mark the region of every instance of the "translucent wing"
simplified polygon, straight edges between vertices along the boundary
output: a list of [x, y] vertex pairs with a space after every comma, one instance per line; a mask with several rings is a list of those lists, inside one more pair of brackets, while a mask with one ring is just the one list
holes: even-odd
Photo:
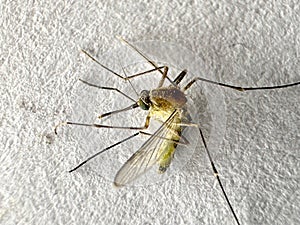
[[159, 137], [166, 137], [167, 132], [172, 132], [172, 125], [178, 113], [176, 109], [170, 116], [160, 127], [140, 148], [140, 149], [131, 156], [118, 172], [113, 183], [117, 186], [123, 186], [131, 182], [146, 172], [157, 162], [164, 152], [160, 150], [161, 143], [166, 140]]

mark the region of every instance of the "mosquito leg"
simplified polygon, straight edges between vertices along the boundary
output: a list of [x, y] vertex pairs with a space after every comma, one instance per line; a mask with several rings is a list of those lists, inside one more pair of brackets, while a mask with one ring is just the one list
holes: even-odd
[[[138, 105], [139, 104], [135, 103], [134, 104], [122, 109], [105, 113], [99, 116], [98, 118], [101, 119], [104, 117], [106, 117], [110, 115], [115, 114], [126, 111], [133, 109], [138, 107]], [[59, 124], [55, 126], [54, 131], [57, 136], [57, 131], [58, 127], [66, 125], [74, 125], [91, 126], [95, 126], [98, 124], [84, 124], [69, 122], [63, 122], [59, 123]]]
[[[121, 37], [118, 37], [119, 39], [125, 43], [140, 55], [150, 64], [155, 68], [159, 70], [159, 71], [163, 76], [164, 72], [160, 69], [159, 68], [159, 67], [143, 53], [137, 48], [126, 40]], [[175, 86], [177, 85], [167, 76], [166, 77], [171, 84]]]
[[[164, 66], [159, 66], [161, 67], [155, 66], [155, 69], [148, 70], [143, 72], [132, 75], [127, 77], [126, 75], [125, 77], [117, 73], [109, 68], [103, 64], [101, 63], [92, 56], [89, 53], [82, 49], [81, 51], [85, 54], [95, 62], [103, 68], [108, 71], [120, 78], [126, 81], [127, 80], [149, 73], [156, 71], [160, 71], [163, 75], [164, 73], [160, 70], [166, 67]], [[164, 77], [166, 78], [172, 83], [173, 83], [168, 76]], [[93, 86], [97, 86], [95, 85], [90, 85]]]
[[118, 89], [113, 87], [109, 87], [99, 86], [88, 82], [81, 79], [79, 79], [80, 81], [89, 86], [94, 87], [105, 90], [110, 90], [115, 91], [121, 94], [127, 98], [134, 102], [136, 102], [135, 100], [123, 92]]
[[[158, 68], [158, 66], [143, 53], [130, 43], [126, 40], [121, 37], [118, 37], [119, 39], [125, 43], [140, 55], [145, 59], [147, 60], [149, 64], [151, 64], [154, 68]], [[159, 70], [162, 75], [163, 73], [163, 71]]]
[[55, 128], [54, 132], [57, 134], [57, 129], [59, 126], [66, 125], [73, 125], [89, 127], [101, 128], [116, 129], [133, 130], [144, 130], [148, 128], [149, 126], [151, 116], [150, 118], [149, 114], [146, 118], [146, 121], [143, 127], [127, 127], [117, 126], [113, 126], [98, 124], [88, 124], [84, 123], [70, 122], [69, 121], [58, 124]]
[[240, 223], [238, 219], [230, 202], [228, 198], [219, 176], [219, 174], [215, 166], [209, 151], [207, 145], [202, 131], [200, 127], [198, 125], [198, 127], [200, 134], [202, 140], [207, 154], [213, 171], [214, 175], [217, 179], [220, 187], [222, 191], [228, 205], [235, 219], [237, 224], [240, 225]]
[[134, 137], [135, 137], [141, 133], [139, 132], [138, 132], [134, 134], [114, 144], [102, 150], [91, 156], [78, 165], [74, 168], [67, 172], [69, 172], [70, 173], [76, 170], [85, 164], [92, 159], [110, 149], [133, 138]]
[[161, 69], [163, 69], [167, 66], [161, 66], [159, 67], [154, 69], [143, 71], [145, 72], [141, 72], [130, 76], [128, 76], [124, 79], [127, 80], [140, 76], [147, 74], [152, 72], [157, 71]]
[[190, 81], [183, 89], [183, 91], [185, 91], [192, 86], [195, 82], [199, 80], [202, 81], [213, 84], [229, 88], [234, 89], [240, 91], [258, 90], [275, 89], [277, 89], [289, 87], [293, 86], [300, 85], [300, 82], [298, 82], [282, 85], [273, 86], [255, 87], [243, 87], [235, 86], [218, 82], [213, 81], [206, 79], [198, 77]]
[[113, 126], [98, 124], [89, 124], [73, 122], [66, 122], [67, 125], [74, 125], [90, 127], [101, 128], [117, 129], [134, 130], [143, 130], [148, 128], [149, 126], [150, 120], [150, 116], [148, 116], [146, 117], [146, 121], [144, 125], [145, 126], [139, 127], [129, 127], [117, 126]]
[[112, 70], [103, 64], [101, 63], [92, 56], [87, 52], [85, 50], [81, 49], [81, 51], [85, 54], [96, 63], [106, 70], [110, 72], [120, 78], [124, 80], [126, 79], [126, 78]]
[[300, 82], [294, 82], [296, 83], [292, 83], [283, 85], [272, 86], [256, 87], [243, 87], [241, 88], [245, 91], [252, 90], [261, 90], [274, 89], [278, 89], [283, 88], [290, 87], [298, 85], [300, 85]]
[[[116, 146], [129, 140], [139, 135], [139, 134], [150, 135], [148, 136], [153, 136], [153, 134], [148, 133], [140, 131], [140, 132], [134, 134], [112, 145], [102, 150], [91, 156], [82, 162], [74, 168], [67, 172], [69, 172], [70, 173], [76, 170], [85, 164], [92, 159], [101, 154]], [[189, 143], [187, 142], [182, 142], [165, 138], [161, 137], [157, 137], [160, 138], [165, 139], [171, 141], [175, 142], [173, 143], [181, 144], [185, 145]]]
[[168, 67], [166, 65], [164, 68], [164, 73], [163, 71], [162, 77], [159, 83], [158, 88], [162, 87], [167, 76], [168, 71]]
[[67, 123], [66, 122], [62, 122], [58, 124], [57, 124], [54, 129], [54, 133], [57, 135], [58, 134], [57, 131], [58, 127], [67, 125]]
[[185, 70], [181, 71], [181, 73], [172, 81], [177, 85], [178, 85], [186, 75], [187, 74], [187, 70]]

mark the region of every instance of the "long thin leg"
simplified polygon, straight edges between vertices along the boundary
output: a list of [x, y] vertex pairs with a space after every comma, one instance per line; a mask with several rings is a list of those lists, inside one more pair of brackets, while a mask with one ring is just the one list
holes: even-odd
[[92, 56], [87, 52], [85, 50], [81, 49], [81, 51], [85, 54], [91, 59], [103, 68], [108, 71], [120, 78], [124, 80], [127, 79], [109, 68], [103, 64], [101, 63]]
[[113, 126], [98, 124], [89, 124], [73, 122], [65, 122], [66, 125], [74, 125], [90, 127], [101, 128], [116, 129], [133, 130], [142, 130], [147, 129], [149, 125], [150, 118], [149, 116], [149, 120], [147, 116], [146, 121], [146, 122], [144, 126], [140, 127], [127, 127], [117, 126]]
[[[168, 78], [167, 74], [168, 70], [168, 67], [166, 66], [162, 66], [160, 67], [159, 67], [155, 69], [150, 70], [136, 74], [126, 77], [127, 80], [143, 75], [147, 73], [148, 73], [159, 70], [160, 69], [164, 69], [164, 71], [165, 75], [161, 78], [163, 79], [162, 84], [167, 76]], [[172, 81], [173, 85], [177, 86], [182, 80], [186, 75], [187, 74], [187, 70], [182, 70], [184, 71], [181, 71], [179, 75]], [[159, 87], [162, 86], [161, 84]]]
[[[152, 134], [145, 132], [140, 131], [112, 145], [104, 149], [89, 157], [85, 160], [79, 164], [74, 168], [67, 172], [69, 172], [70, 173], [76, 170], [97, 156], [120, 144], [125, 142], [141, 134], [149, 136], [153, 136], [155, 134]], [[186, 145], [190, 143], [188, 141], [184, 139], [184, 142], [176, 140], [166, 138], [158, 136], [155, 137], [159, 138], [173, 142], [179, 144]]]
[[158, 86], [158, 88], [162, 87], [167, 76], [168, 71], [168, 67], [166, 65], [164, 68], [164, 71]]
[[102, 153], [118, 145], [127, 141], [140, 134], [140, 132], [138, 132], [134, 134], [114, 144], [102, 150], [91, 156], [85, 160], [77, 166], [69, 171], [68, 172], [70, 173], [76, 170], [85, 164], [89, 161], [97, 156]]
[[[121, 37], [118, 37], [119, 39], [125, 43], [140, 55], [145, 59], [146, 59], [148, 63], [150, 63], [153, 67], [157, 69], [159, 68], [157, 64], [156, 64], [151, 60], [143, 53], [138, 49], [126, 40]], [[174, 85], [175, 86], [176, 86], [172, 80], [167, 76], [166, 77], [170, 83]], [[160, 69], [159, 70], [159, 71], [163, 76], [164, 72]]]
[[177, 85], [179, 84], [186, 75], [187, 74], [187, 70], [182, 70], [184, 71], [181, 71], [179, 75], [175, 78], [173, 82]]
[[[163, 74], [164, 73], [160, 70], [166, 66], [159, 66], [161, 67], [155, 66], [155, 69], [148, 70], [143, 72], [132, 75], [127, 77], [127, 76], [124, 77], [121, 75], [112, 70], [103, 64], [101, 63], [92, 56], [89, 53], [82, 49], [81, 51], [85, 54], [95, 62], [103, 68], [108, 71], [120, 78], [124, 80], [128, 80], [145, 74], [150, 73], [154, 71], [159, 71]], [[169, 77], [166, 76], [167, 79], [172, 83], [174, 82], [172, 81], [171, 81]]]
[[121, 94], [127, 98], [134, 102], [136, 102], [135, 100], [123, 92], [118, 89], [113, 87], [109, 87], [99, 86], [88, 82], [81, 79], [79, 79], [80, 81], [89, 86], [94, 87], [105, 90], [110, 90], [115, 91]]
[[[57, 125], [56, 125], [54, 129], [54, 132], [57, 136], [57, 131], [58, 127], [62, 126], [63, 125], [72, 125], [89, 126], [96, 127], [101, 128], [99, 127], [106, 128], [115, 128], [110, 126], [95, 124], [86, 124], [74, 122], [62, 122]], [[105, 113], [99, 116], [98, 118], [101, 119], [110, 115], [115, 114], [126, 111], [133, 109], [138, 107], [138, 105], [139, 104], [135, 103], [134, 104], [125, 108], [118, 110]], [[149, 127], [149, 121], [147, 122], [147, 118], [146, 117], [146, 122], [148, 123], [147, 127], [148, 125]], [[123, 127], [115, 127], [120, 129]], [[150, 118], [148, 119], [149, 120], [150, 120]], [[125, 129], [127, 128], [122, 128]]]
[[[119, 40], [123, 41], [125, 43], [140, 55], [145, 59], [147, 60], [147, 62], [151, 64], [154, 68], [158, 68], [158, 65], [157, 67], [156, 63], [151, 60], [143, 53], [138, 49], [126, 40], [121, 37], [118, 36]], [[159, 70], [160, 73], [163, 74], [163, 71]]]
[[[240, 223], [231, 204], [227, 195], [220, 179], [219, 174], [214, 164], [213, 160], [211, 156], [208, 148], [202, 131], [199, 125], [198, 127], [202, 141], [204, 145], [205, 149], [209, 159], [213, 172], [218, 181], [220, 187], [228, 205], [230, 209], [230, 210], [234, 217], [237, 224], [240, 225]], [[183, 89], [185, 91], [193, 85], [197, 80], [198, 79], [194, 79], [186, 85]], [[223, 84], [222, 86], [224, 86]]]
[[144, 130], [148, 128], [149, 126], [151, 116], [150, 118], [149, 114], [146, 118], [146, 120], [144, 126], [140, 127], [127, 127], [117, 126], [113, 126], [98, 124], [89, 124], [73, 122], [69, 122], [69, 121], [58, 124], [55, 128], [55, 134], [57, 134], [57, 128], [62, 125], [71, 125], [84, 126], [89, 127], [102, 128], [115, 129], [132, 130]]
[[143, 72], [142, 72], [129, 76], [128, 76], [124, 79], [127, 80], [140, 76], [147, 74], [152, 72], [157, 71], [161, 69], [165, 68], [165, 66], [160, 66], [162, 67], [154, 68], [156, 69], [147, 70]]
[[201, 129], [198, 125], [198, 127], [200, 134], [202, 140], [207, 154], [212, 168], [214, 174], [218, 181], [220, 187], [222, 191], [228, 205], [235, 219], [237, 224], [240, 225], [240, 223], [231, 204], [227, 195], [220, 179], [219, 174], [215, 166], [209, 151], [203, 134]]
[[300, 82], [298, 82], [282, 85], [273, 86], [257, 87], [243, 87], [235, 86], [218, 82], [213, 81], [206, 79], [198, 77], [190, 81], [183, 89], [183, 91], [187, 90], [190, 86], [192, 86], [195, 82], [199, 80], [202, 81], [217, 85], [225, 87], [234, 89], [240, 91], [257, 90], [275, 89], [277, 89], [289, 87], [293, 86], [300, 85]]

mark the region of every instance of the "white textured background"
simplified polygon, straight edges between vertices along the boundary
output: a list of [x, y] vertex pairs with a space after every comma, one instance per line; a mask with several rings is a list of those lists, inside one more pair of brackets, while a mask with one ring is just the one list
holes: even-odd
[[[0, 33], [0, 90], [1, 94], [0, 107], [0, 224], [235, 224], [214, 177], [203, 148], [199, 147], [192, 162], [179, 174], [163, 183], [141, 187], [132, 187], [119, 190], [113, 189], [111, 184], [86, 167], [71, 175], [65, 172], [81, 160], [80, 149], [71, 132], [63, 132], [58, 136], [54, 135], [53, 128], [58, 122], [70, 117], [73, 112], [71, 99], [78, 85], [78, 79], [91, 71], [92, 62], [80, 53], [80, 48], [85, 48], [100, 56], [119, 42], [114, 35], [120, 35], [131, 41], [152, 40], [172, 41], [188, 48], [204, 60], [210, 71], [221, 81], [238, 85], [274, 85], [299, 81], [300, 21], [300, 7], [298, 2], [262, 1], [240, 2], [224, 1], [174, 1], [163, 4], [159, 1], [131, 1], [120, 3], [122, 1], [57, 1], [0, 1]], [[300, 224], [299, 214], [300, 208], [299, 166], [300, 158], [300, 115], [299, 86], [283, 90], [248, 93], [239, 93], [229, 90], [224, 91], [227, 110], [226, 115], [227, 120], [226, 131], [222, 144], [212, 153], [233, 206], [242, 224]]]

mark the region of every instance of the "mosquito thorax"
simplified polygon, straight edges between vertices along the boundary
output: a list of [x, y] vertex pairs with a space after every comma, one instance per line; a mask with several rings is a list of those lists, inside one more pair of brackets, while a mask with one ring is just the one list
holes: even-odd
[[166, 109], [166, 107], [171, 107], [171, 111], [172, 110], [176, 108], [181, 108], [186, 104], [187, 100], [187, 99], [183, 91], [181, 91], [178, 87], [174, 87], [170, 86], [172, 87], [163, 87], [156, 89], [151, 90], [150, 96], [151, 102], [152, 104], [157, 105]]
[[149, 110], [150, 106], [151, 103], [149, 93], [151, 93], [147, 90], [142, 90], [139, 98], [138, 103], [139, 107], [144, 110]]

